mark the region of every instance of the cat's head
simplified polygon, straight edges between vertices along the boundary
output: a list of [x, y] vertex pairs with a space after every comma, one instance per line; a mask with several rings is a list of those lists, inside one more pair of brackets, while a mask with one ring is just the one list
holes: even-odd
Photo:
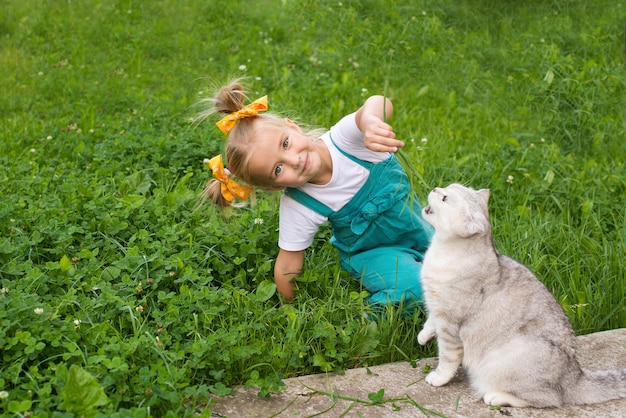
[[478, 234], [489, 233], [491, 229], [489, 221], [488, 209], [489, 189], [482, 189], [477, 191], [459, 184], [452, 184], [445, 188], [436, 188], [428, 195], [428, 206], [424, 208], [422, 212], [424, 219], [432, 225], [438, 233], [454, 237], [466, 238]]

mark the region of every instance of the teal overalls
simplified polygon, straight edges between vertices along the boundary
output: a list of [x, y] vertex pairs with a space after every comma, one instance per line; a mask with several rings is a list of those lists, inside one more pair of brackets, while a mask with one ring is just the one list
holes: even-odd
[[399, 304], [403, 302], [405, 307], [409, 307], [423, 301], [420, 273], [423, 258], [433, 233], [432, 228], [423, 219], [421, 214], [422, 208], [416, 196], [411, 191], [407, 175], [394, 155], [379, 163], [364, 161], [345, 152], [335, 145], [333, 140], [333, 145], [346, 156], [370, 171], [367, 181], [346, 205], [336, 212], [301, 190], [287, 187], [285, 193], [300, 203], [327, 218], [331, 224], [333, 235], [330, 243], [340, 250], [341, 267], [347, 271], [370, 292], [369, 301], [375, 304]]

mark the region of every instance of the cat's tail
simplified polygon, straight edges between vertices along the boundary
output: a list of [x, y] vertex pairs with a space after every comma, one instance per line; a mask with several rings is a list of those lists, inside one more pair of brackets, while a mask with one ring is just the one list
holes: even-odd
[[618, 370], [596, 371], [583, 370], [577, 383], [571, 386], [565, 395], [565, 403], [570, 404], [579, 405], [600, 403], [621, 398], [626, 398], [626, 369]]

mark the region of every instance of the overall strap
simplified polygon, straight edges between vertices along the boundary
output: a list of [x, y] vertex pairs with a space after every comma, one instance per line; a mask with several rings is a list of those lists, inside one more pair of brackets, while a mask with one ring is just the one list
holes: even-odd
[[285, 194], [301, 204], [323, 216], [328, 218], [328, 217], [335, 212], [330, 208], [304, 192], [300, 190], [295, 188], [287, 187], [284, 191]]
[[362, 160], [346, 152], [338, 146], [337, 145], [334, 141], [332, 137], [332, 135], [329, 131], [329, 136], [331, 141], [333, 144], [343, 155], [367, 169], [370, 170], [374, 163], [367, 161]]

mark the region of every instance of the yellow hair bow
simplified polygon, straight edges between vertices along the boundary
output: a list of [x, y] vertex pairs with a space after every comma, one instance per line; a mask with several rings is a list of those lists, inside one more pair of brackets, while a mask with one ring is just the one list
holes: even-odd
[[230, 202], [231, 202], [237, 197], [245, 201], [249, 196], [252, 190], [250, 187], [242, 185], [231, 179], [228, 171], [224, 168], [222, 156], [218, 155], [210, 159], [205, 160], [208, 166], [212, 169], [214, 177], [221, 182], [221, 193], [224, 198]]
[[240, 110], [232, 113], [226, 116], [216, 123], [219, 129], [226, 135], [233, 129], [237, 121], [244, 118], [256, 116], [259, 112], [268, 110], [268, 96], [266, 95], [245, 106]]

